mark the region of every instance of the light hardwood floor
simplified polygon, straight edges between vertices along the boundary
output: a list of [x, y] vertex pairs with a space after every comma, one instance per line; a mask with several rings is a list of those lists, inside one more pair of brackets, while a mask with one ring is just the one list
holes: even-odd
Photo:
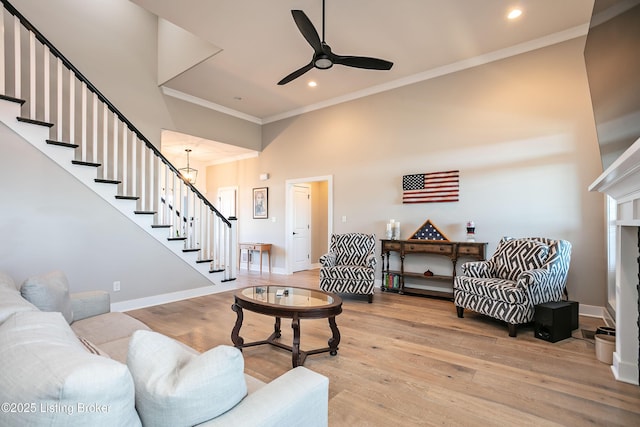
[[[551, 344], [533, 337], [533, 327], [520, 327], [517, 338], [509, 338], [505, 324], [465, 311], [465, 319], [458, 319], [452, 301], [380, 292], [377, 288], [373, 303], [369, 305], [364, 297], [344, 296], [343, 311], [336, 319], [342, 336], [337, 357], [326, 353], [308, 356], [304, 366], [329, 377], [329, 426], [411, 426], [444, 425], [467, 426], [541, 426], [554, 425], [577, 426], [640, 426], [640, 387], [616, 381], [609, 367], [596, 359], [593, 340], [582, 339], [581, 329], [594, 330], [603, 322], [598, 319], [582, 317], [573, 338]], [[230, 334], [237, 315], [231, 310], [233, 291], [128, 312], [155, 330], [177, 339], [201, 351], [223, 344], [231, 345]], [[291, 368], [291, 353], [271, 346], [244, 348], [245, 371], [268, 383]], [[318, 288], [318, 271], [311, 270], [289, 276], [241, 272], [236, 282], [237, 287], [277, 284], [313, 288]], [[306, 349], [325, 347], [330, 331], [326, 320], [302, 320], [301, 325], [301, 348]], [[246, 311], [241, 334], [246, 341], [265, 339], [273, 330], [273, 318]], [[282, 340], [291, 344], [290, 323], [284, 318]]]

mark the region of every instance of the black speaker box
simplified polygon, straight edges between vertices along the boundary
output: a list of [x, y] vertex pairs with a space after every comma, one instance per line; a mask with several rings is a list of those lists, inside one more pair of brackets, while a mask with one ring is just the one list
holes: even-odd
[[550, 342], [556, 342], [570, 337], [572, 329], [572, 308], [570, 303], [566, 302], [550, 302], [534, 306], [535, 310], [534, 319], [535, 323], [534, 330], [535, 337]]
[[571, 307], [571, 330], [575, 330], [579, 328], [579, 302], [575, 301], [563, 301], [569, 303]]

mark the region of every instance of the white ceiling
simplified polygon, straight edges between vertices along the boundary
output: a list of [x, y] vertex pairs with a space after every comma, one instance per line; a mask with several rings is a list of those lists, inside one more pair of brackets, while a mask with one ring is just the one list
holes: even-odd
[[[259, 123], [264, 123], [342, 101], [421, 80], [550, 44], [586, 33], [593, 5], [592, 0], [326, 0], [325, 40], [337, 54], [378, 57], [395, 63], [390, 71], [364, 70], [337, 65], [327, 70], [313, 69], [288, 85], [278, 86], [277, 81], [311, 61], [313, 50], [300, 33], [291, 15], [291, 9], [302, 9], [322, 36], [322, 0], [130, 0], [140, 6], [223, 50], [165, 83], [166, 93], [196, 101]], [[506, 15], [515, 5], [523, 9], [523, 16], [513, 21], [506, 20]], [[307, 87], [308, 80], [317, 80], [318, 87]]]
[[201, 163], [205, 165], [210, 165], [256, 157], [258, 153], [253, 150], [213, 141], [207, 140], [197, 137], [177, 132], [167, 130], [163, 130], [161, 134], [162, 148], [161, 152], [173, 162], [174, 159], [180, 159], [176, 164], [186, 164], [186, 154], [185, 149], [191, 148], [190, 159], [195, 162]]

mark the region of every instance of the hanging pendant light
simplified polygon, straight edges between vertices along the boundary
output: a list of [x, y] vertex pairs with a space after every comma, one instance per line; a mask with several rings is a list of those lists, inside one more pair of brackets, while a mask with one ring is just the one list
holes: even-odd
[[192, 150], [187, 148], [185, 150], [187, 154], [187, 164], [186, 168], [183, 168], [179, 169], [180, 173], [182, 174], [183, 178], [193, 185], [195, 185], [198, 171], [194, 168], [190, 168], [189, 158], [189, 154]]

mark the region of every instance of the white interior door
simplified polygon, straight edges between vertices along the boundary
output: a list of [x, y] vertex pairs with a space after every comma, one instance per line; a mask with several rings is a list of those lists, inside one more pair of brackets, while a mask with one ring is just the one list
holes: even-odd
[[236, 217], [236, 211], [237, 187], [225, 187], [218, 190], [218, 201], [217, 208], [220, 212], [225, 218]]
[[293, 195], [293, 214], [292, 239], [293, 259], [292, 272], [306, 270], [310, 268], [310, 254], [311, 250], [310, 239], [311, 208], [310, 193], [310, 186], [306, 184], [297, 184], [292, 187]]

